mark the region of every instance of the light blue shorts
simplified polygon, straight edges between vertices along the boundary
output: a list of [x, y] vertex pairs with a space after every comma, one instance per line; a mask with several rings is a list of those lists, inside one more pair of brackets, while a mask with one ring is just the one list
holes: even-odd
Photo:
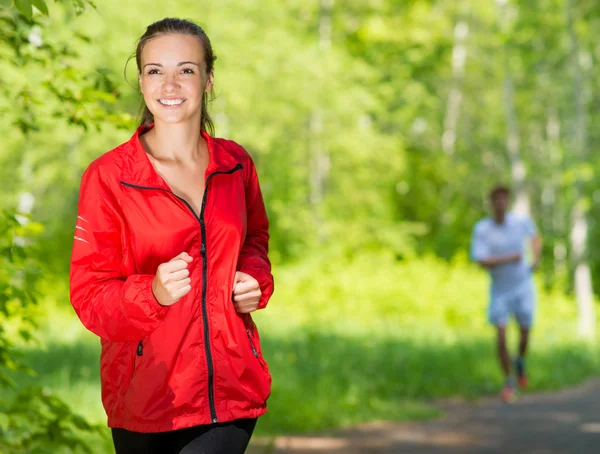
[[496, 326], [506, 326], [510, 315], [514, 316], [519, 326], [526, 328], [531, 327], [535, 315], [536, 295], [534, 283], [532, 279], [528, 280], [512, 291], [502, 295], [495, 295], [492, 293], [488, 310], [488, 318], [490, 323]]

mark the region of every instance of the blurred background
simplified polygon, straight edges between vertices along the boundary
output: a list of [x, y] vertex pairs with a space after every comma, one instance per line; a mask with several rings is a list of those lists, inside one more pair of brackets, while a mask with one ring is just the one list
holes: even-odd
[[141, 99], [138, 93], [135, 60], [126, 65], [147, 25], [166, 16], [193, 19], [205, 28], [216, 52], [216, 97], [211, 107], [217, 135], [238, 141], [252, 154], [258, 169], [271, 224], [271, 254], [277, 289], [269, 307], [255, 316], [274, 381], [269, 413], [258, 423], [257, 439], [333, 429], [378, 420], [423, 420], [441, 415], [433, 402], [448, 398], [472, 399], [495, 395], [504, 381], [495, 360], [494, 333], [486, 321], [488, 277], [467, 259], [472, 225], [488, 213], [487, 194], [493, 184], [512, 186], [516, 209], [531, 213], [544, 239], [542, 266], [536, 277], [540, 300], [529, 360], [532, 391], [553, 390], [581, 383], [599, 372], [595, 306], [600, 283], [599, 129], [595, 126], [600, 97], [600, 6], [592, 0], [290, 0], [274, 2], [243, 0], [157, 2], [124, 0], [104, 0], [93, 5], [86, 0], [0, 0], [0, 210], [0, 452], [112, 452], [99, 391], [99, 340], [81, 326], [68, 301], [68, 272], [80, 178], [90, 161], [130, 138], [137, 124]]

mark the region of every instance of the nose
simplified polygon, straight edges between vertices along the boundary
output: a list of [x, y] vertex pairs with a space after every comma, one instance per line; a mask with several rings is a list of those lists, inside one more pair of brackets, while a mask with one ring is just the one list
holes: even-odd
[[164, 90], [167, 92], [171, 93], [178, 89], [179, 87], [177, 76], [176, 74], [170, 73], [168, 73], [164, 81]]

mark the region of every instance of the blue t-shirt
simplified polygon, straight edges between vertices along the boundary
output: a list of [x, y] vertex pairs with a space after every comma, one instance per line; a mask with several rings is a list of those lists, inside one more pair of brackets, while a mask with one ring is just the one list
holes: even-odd
[[478, 222], [473, 229], [471, 248], [471, 256], [473, 260], [478, 261], [494, 256], [502, 256], [516, 253], [520, 253], [522, 258], [519, 262], [504, 264], [491, 268], [490, 272], [492, 283], [491, 288], [492, 296], [497, 297], [510, 294], [516, 288], [531, 278], [530, 265], [525, 258], [527, 241], [535, 235], [537, 231], [535, 223], [527, 216], [510, 212], [506, 214], [504, 223], [498, 225], [492, 218], [485, 218]]

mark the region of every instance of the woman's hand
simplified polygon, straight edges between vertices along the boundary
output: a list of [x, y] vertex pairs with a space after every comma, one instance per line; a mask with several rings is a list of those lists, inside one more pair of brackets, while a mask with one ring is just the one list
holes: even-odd
[[159, 304], [163, 306], [171, 306], [177, 302], [191, 290], [191, 279], [189, 276], [188, 264], [193, 260], [191, 256], [185, 252], [183, 252], [169, 261], [158, 266], [156, 274], [152, 282], [152, 290], [155, 297]]
[[238, 271], [235, 276], [235, 281], [233, 291], [233, 299], [235, 308], [238, 313], [249, 313], [257, 310], [262, 293], [260, 289], [258, 281], [248, 274]]

